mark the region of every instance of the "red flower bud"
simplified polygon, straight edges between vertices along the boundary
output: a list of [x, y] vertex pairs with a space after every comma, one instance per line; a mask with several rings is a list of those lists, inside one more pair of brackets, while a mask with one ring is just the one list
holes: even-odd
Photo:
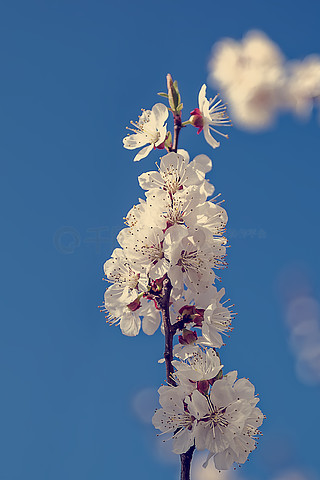
[[204, 309], [197, 309], [196, 307], [195, 311], [195, 315], [194, 313], [193, 318], [192, 316], [194, 322], [197, 326], [202, 327], [202, 325], [204, 318]]
[[154, 149], [164, 149], [165, 147], [165, 139], [162, 143], [157, 146], [154, 146]]
[[190, 112], [190, 114], [191, 116], [189, 120], [191, 124], [197, 128], [198, 128], [198, 130], [197, 134], [199, 134], [203, 129], [203, 124], [204, 126], [202, 114], [198, 108], [197, 108]]
[[182, 335], [179, 335], [178, 340], [179, 338], [179, 343], [183, 345], [192, 344], [197, 340], [197, 333], [194, 331], [189, 330], [187, 329], [183, 329]]
[[197, 381], [197, 390], [204, 395], [207, 395], [209, 388], [210, 384], [208, 380], [200, 380], [202, 381]]
[[140, 299], [138, 298], [134, 300], [134, 301], [127, 305], [127, 306], [131, 311], [135, 311], [141, 307]]
[[188, 315], [193, 315], [195, 312], [195, 306], [191, 305], [188, 305], [181, 307], [179, 311], [179, 314], [183, 316]]

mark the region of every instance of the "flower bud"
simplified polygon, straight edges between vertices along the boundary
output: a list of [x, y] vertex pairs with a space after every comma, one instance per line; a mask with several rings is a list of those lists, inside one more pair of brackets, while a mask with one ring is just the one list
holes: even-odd
[[171, 108], [172, 112], [180, 116], [181, 114], [181, 110], [183, 106], [181, 102], [181, 98], [178, 87], [177, 81], [173, 81], [171, 74], [167, 74], [167, 78], [168, 98], [169, 104]]
[[203, 126], [204, 124], [202, 115], [198, 107], [192, 111], [190, 113], [191, 116], [189, 120], [190, 123], [197, 128], [198, 128], [198, 130], [197, 134], [198, 134], [203, 130]]
[[179, 343], [183, 345], [193, 344], [197, 339], [197, 333], [194, 331], [189, 330], [187, 329], [183, 329], [182, 334], [183, 335], [179, 335], [178, 340], [179, 338]]
[[182, 317], [189, 316], [193, 315], [195, 312], [195, 306], [193, 305], [187, 305], [180, 308], [179, 313]]
[[141, 305], [139, 297], [137, 297], [134, 301], [127, 305], [127, 306], [131, 311], [135, 311], [141, 307]]
[[150, 292], [153, 293], [158, 293], [162, 291], [163, 286], [163, 282], [166, 276], [165, 274], [164, 276], [158, 279], [154, 280], [151, 281], [151, 285]]
[[201, 327], [204, 317], [204, 309], [199, 309], [197, 308], [193, 305], [187, 305], [180, 308], [179, 313], [184, 321], [185, 322], [194, 322], [197, 326]]
[[209, 390], [210, 384], [208, 380], [199, 380], [201, 381], [197, 381], [197, 390], [204, 395], [207, 395]]
[[202, 325], [204, 318], [204, 309], [200, 309], [196, 308], [195, 311], [195, 312], [192, 318], [193, 318], [193, 321], [197, 326], [202, 327]]
[[172, 146], [172, 135], [170, 131], [166, 133], [168, 134], [167, 135], [165, 140], [164, 147], [170, 149]]
[[156, 146], [154, 146], [154, 149], [164, 149], [165, 147], [165, 139], [162, 143]]

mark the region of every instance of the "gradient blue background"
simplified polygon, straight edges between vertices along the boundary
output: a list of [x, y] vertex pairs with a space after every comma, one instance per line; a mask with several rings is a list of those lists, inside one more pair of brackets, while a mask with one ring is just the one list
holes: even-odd
[[[133, 153], [121, 147], [126, 125], [137, 118], [140, 108], [149, 108], [160, 99], [155, 93], [165, 89], [165, 75], [169, 72], [178, 80], [185, 107], [184, 120], [196, 105], [198, 91], [207, 78], [207, 63], [213, 43], [225, 36], [240, 38], [250, 28], [260, 28], [279, 44], [287, 58], [300, 58], [320, 51], [319, 3], [312, 0], [298, 1], [164, 1], [21, 1], [13, 0], [0, 2], [0, 47], [1, 265], [1, 447], [0, 480], [99, 480], [112, 478], [150, 480], [177, 479], [177, 465], [163, 462], [155, 451], [153, 426], [143, 424], [135, 414], [131, 401], [141, 389], [158, 387], [164, 379], [164, 367], [156, 363], [163, 350], [162, 334], [125, 338], [117, 327], [107, 327], [99, 308], [106, 285], [102, 280], [102, 265], [116, 246], [115, 236], [122, 227], [122, 218], [142, 194], [137, 182], [137, 174], [154, 168], [157, 151], [138, 164], [132, 163]], [[222, 282], [238, 311], [234, 333], [221, 353], [226, 370], [234, 369], [254, 382], [261, 397], [261, 407], [267, 415], [262, 442], [240, 473], [254, 480], [269, 480], [281, 469], [291, 466], [320, 471], [319, 440], [319, 386], [306, 386], [295, 376], [294, 357], [288, 345], [288, 330], [284, 322], [284, 298], [283, 273], [297, 266], [305, 271], [311, 293], [320, 301], [319, 218], [319, 165], [320, 127], [315, 114], [307, 124], [284, 115], [268, 133], [252, 134], [234, 128], [218, 150], [213, 151], [191, 126], [182, 132], [180, 145], [192, 154], [207, 153], [215, 164], [210, 178], [224, 198], [229, 217], [230, 245], [228, 270], [222, 272]], [[300, 289], [299, 276], [289, 275], [294, 289]]]

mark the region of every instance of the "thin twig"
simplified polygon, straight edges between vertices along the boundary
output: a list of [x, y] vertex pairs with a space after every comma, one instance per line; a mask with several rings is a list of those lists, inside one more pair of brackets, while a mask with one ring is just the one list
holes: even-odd
[[[167, 383], [176, 387], [176, 383], [172, 375], [174, 371], [172, 363], [173, 357], [173, 337], [178, 329], [183, 328], [185, 321], [179, 321], [172, 325], [170, 319], [170, 313], [169, 309], [170, 303], [170, 294], [172, 289], [172, 285], [167, 275], [163, 282], [162, 294], [156, 298], [157, 303], [161, 311], [164, 326], [165, 336], [165, 350], [164, 355], [166, 366]], [[181, 467], [181, 480], [190, 480], [190, 472], [192, 457], [196, 446], [192, 446], [188, 451], [180, 455]], [[179, 136], [182, 127], [181, 114], [173, 111], [174, 123], [174, 134], [173, 143], [170, 151], [177, 153]], [[172, 80], [171, 75], [168, 81], [169, 89], [170, 87], [170, 78]]]
[[173, 113], [174, 119], [174, 138], [173, 140], [172, 151], [177, 153], [178, 145], [179, 134], [182, 127], [181, 116], [181, 114], [177, 115], [178, 114]]

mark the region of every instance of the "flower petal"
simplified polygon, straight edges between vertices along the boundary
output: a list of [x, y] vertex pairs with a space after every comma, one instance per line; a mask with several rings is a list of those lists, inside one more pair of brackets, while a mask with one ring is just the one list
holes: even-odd
[[143, 133], [138, 132], [127, 136], [123, 138], [123, 144], [124, 148], [129, 149], [134, 149], [144, 145], [149, 142], [148, 141], [148, 136]]
[[213, 148], [216, 148], [220, 146], [220, 142], [216, 141], [212, 136], [210, 132], [209, 127], [208, 125], [204, 125], [203, 131], [204, 133], [205, 139], [209, 145]]
[[207, 88], [205, 84], [203, 84], [199, 92], [198, 97], [199, 108], [201, 112], [204, 104], [206, 100], [206, 88]]
[[144, 158], [150, 153], [153, 148], [153, 145], [148, 145], [139, 151], [137, 155], [135, 156], [134, 161], [139, 161]]
[[168, 109], [165, 105], [161, 103], [156, 103], [152, 108], [152, 113], [154, 116], [156, 122], [159, 126], [160, 123], [162, 126], [168, 117]]

